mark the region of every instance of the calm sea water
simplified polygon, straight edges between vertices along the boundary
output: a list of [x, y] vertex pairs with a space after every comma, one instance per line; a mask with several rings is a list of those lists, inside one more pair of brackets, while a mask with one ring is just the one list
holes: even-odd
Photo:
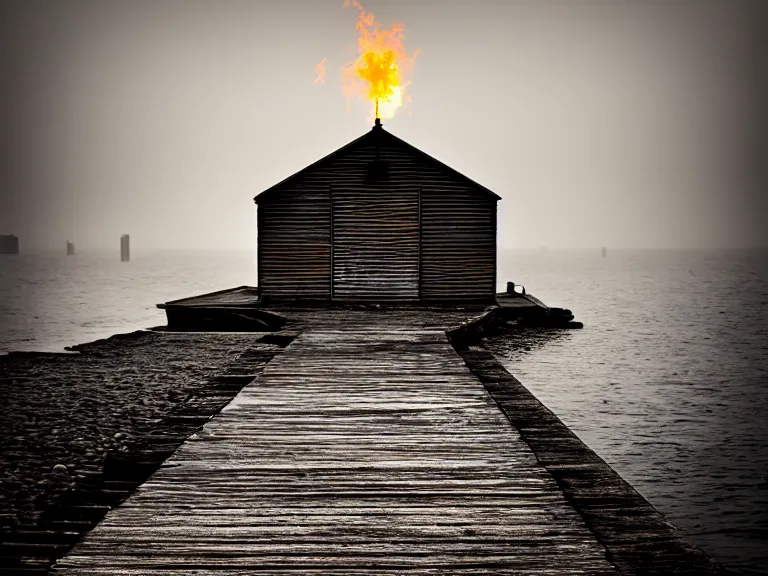
[[131, 262], [122, 263], [114, 252], [83, 252], [69, 257], [59, 253], [43, 253], [0, 256], [0, 353], [12, 350], [61, 351], [67, 346], [153, 326], [165, 325], [165, 314], [156, 304], [179, 298], [242, 285], [256, 285], [256, 252], [240, 251], [154, 251], [146, 253], [133, 253]]
[[[528, 332], [487, 342], [511, 372], [603, 458], [699, 546], [739, 574], [768, 574], [768, 330], [768, 252], [612, 251], [603, 259], [598, 251], [511, 251], [500, 255], [498, 283], [513, 279], [550, 305], [570, 308], [585, 325], [584, 330]], [[204, 252], [160, 251], [134, 255], [132, 263], [121, 263], [115, 253], [43, 254], [0, 256], [0, 351], [19, 350], [59, 351], [72, 344], [166, 323], [155, 303], [244, 284], [255, 285], [255, 255], [251, 252]]]
[[542, 332], [518, 338], [495, 339], [488, 344], [517, 378], [674, 524], [685, 530], [696, 544], [739, 574], [768, 574], [768, 322], [768, 252], [609, 251], [605, 259], [598, 252], [536, 251], [507, 253], [501, 260], [499, 278], [517, 281], [549, 305], [570, 308], [586, 328], [578, 331]]

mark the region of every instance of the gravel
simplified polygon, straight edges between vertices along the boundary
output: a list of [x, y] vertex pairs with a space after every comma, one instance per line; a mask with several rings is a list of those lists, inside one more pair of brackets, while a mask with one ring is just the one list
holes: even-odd
[[66, 490], [88, 475], [101, 472], [107, 452], [130, 451], [153, 425], [205, 385], [207, 379], [219, 372], [263, 334], [217, 334], [153, 332], [141, 331], [74, 347], [72, 354], [17, 353], [0, 357], [0, 507], [0, 529], [34, 528], [41, 515]]

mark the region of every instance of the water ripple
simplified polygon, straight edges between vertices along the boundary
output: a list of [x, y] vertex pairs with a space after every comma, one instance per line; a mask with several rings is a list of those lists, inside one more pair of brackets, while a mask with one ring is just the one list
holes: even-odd
[[699, 546], [740, 574], [768, 574], [768, 549], [764, 544], [768, 528], [768, 428], [764, 414], [768, 413], [768, 349], [764, 341], [768, 324], [768, 262], [765, 252], [617, 251], [602, 259], [598, 253], [551, 252], [512, 252], [501, 261], [499, 279], [516, 281], [550, 305], [569, 307], [585, 325], [584, 330], [565, 332], [539, 330], [491, 340], [487, 343], [511, 371], [592, 448]]

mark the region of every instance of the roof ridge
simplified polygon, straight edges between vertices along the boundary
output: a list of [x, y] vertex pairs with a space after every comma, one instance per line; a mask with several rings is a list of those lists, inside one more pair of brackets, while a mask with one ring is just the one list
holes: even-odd
[[275, 192], [290, 182], [326, 161], [358, 145], [365, 140], [387, 138], [404, 147], [408, 150], [421, 156], [428, 161], [434, 163], [451, 174], [460, 178], [474, 187], [498, 200], [501, 198], [494, 192], [451, 167], [388, 131], [384, 130], [381, 124], [377, 122], [372, 129], [337, 149], [268, 188], [255, 197], [254, 201], [258, 204], [262, 198]]

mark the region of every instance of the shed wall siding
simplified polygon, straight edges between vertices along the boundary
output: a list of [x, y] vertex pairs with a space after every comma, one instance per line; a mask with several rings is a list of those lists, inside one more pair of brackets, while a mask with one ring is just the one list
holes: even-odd
[[[402, 147], [362, 145], [347, 150], [292, 181], [259, 204], [259, 283], [264, 296], [331, 299], [331, 189], [344, 189], [348, 201], [350, 191], [380, 189], [382, 193], [400, 197], [410, 191], [421, 189], [420, 294], [422, 298], [447, 300], [492, 298], [495, 290], [496, 240], [496, 199], [472, 189], [463, 181]], [[354, 290], [342, 296], [354, 300]], [[370, 170], [374, 160], [378, 169]]]
[[330, 299], [330, 219], [329, 196], [327, 190], [305, 188], [301, 190], [288, 190], [281, 194], [279, 201], [260, 205], [258, 209], [258, 275], [261, 294], [273, 298]]
[[430, 300], [474, 300], [492, 298], [495, 292], [496, 262], [496, 202], [482, 197], [470, 190], [446, 190], [432, 186], [422, 189], [422, 240], [421, 297]]

